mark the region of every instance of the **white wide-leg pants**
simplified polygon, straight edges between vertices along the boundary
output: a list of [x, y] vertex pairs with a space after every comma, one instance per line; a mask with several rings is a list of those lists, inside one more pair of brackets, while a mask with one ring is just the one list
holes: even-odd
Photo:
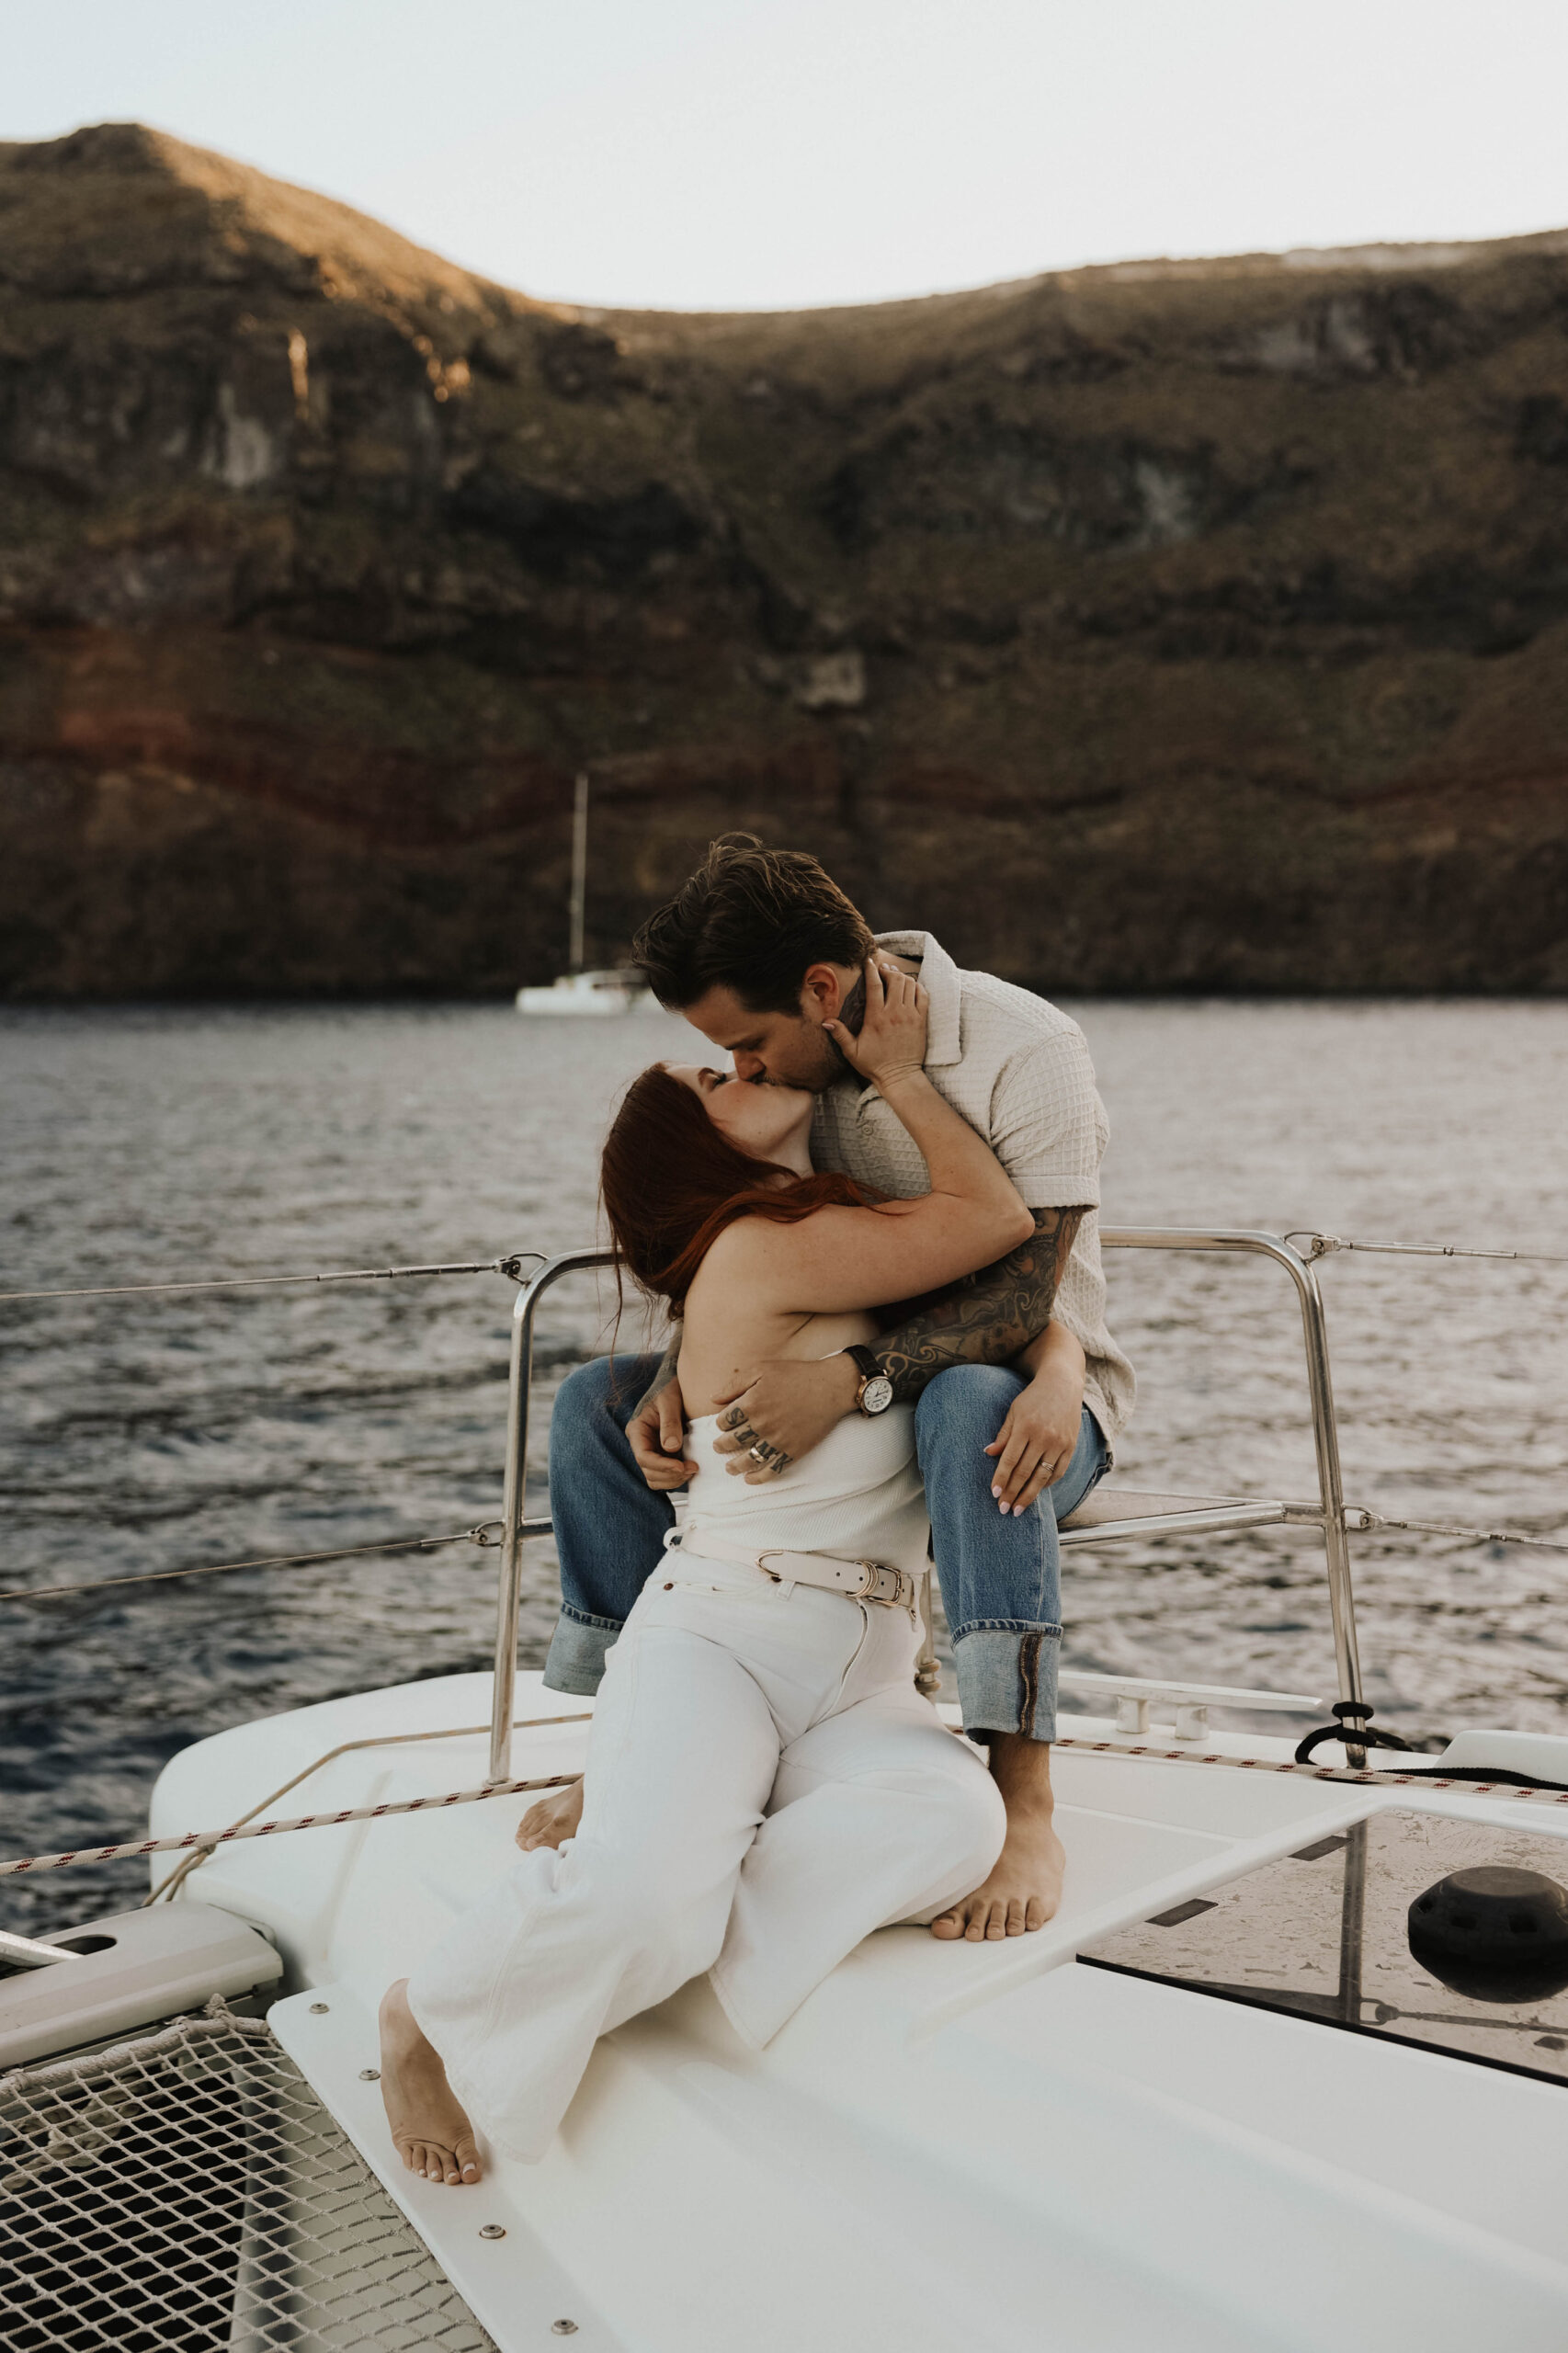
[[651, 1579], [609, 1655], [589, 1738], [582, 1827], [563, 1847], [529, 1851], [449, 1932], [409, 1980], [409, 2005], [473, 2122], [494, 2143], [524, 2159], [543, 2155], [585, 2069], [596, 2040], [706, 1971], [734, 2028], [754, 2049], [766, 2045], [809, 1994], [865, 1936], [882, 1925], [931, 1918], [983, 1880], [1000, 1851], [1006, 1819], [994, 1784], [970, 1744], [949, 1734], [912, 1682], [918, 1634], [907, 1612], [861, 1604], [815, 1587], [772, 1585], [755, 1571], [675, 1552]]

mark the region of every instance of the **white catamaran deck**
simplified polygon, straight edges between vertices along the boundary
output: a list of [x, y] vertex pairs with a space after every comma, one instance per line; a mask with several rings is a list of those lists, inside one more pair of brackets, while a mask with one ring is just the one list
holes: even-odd
[[[175, 1756], [157, 1783], [150, 1824], [159, 1909], [119, 1915], [71, 1950], [7, 1949], [31, 1984], [0, 1989], [0, 2039], [20, 2063], [0, 2118], [0, 2182], [42, 2254], [14, 2268], [27, 2346], [115, 2346], [188, 2267], [190, 2200], [210, 2210], [203, 2294], [220, 2330], [177, 2346], [456, 2347], [477, 2322], [505, 2353], [563, 2336], [625, 2353], [860, 2353], [865, 2347], [1019, 2353], [1304, 2353], [1354, 2344], [1386, 2353], [1562, 2353], [1568, 2332], [1568, 1738], [1459, 1726], [1444, 1760], [1388, 1757], [1360, 1682], [1349, 1537], [1376, 1529], [1431, 1529], [1345, 1503], [1316, 1259], [1350, 1244], [1239, 1230], [1104, 1229], [1106, 1247], [1245, 1256], [1285, 1272], [1301, 1318], [1318, 1488], [1310, 1499], [1100, 1490], [1062, 1530], [1066, 1547], [1312, 1526], [1324, 1543], [1337, 1700], [1064, 1670], [1063, 1692], [1108, 1714], [1066, 1720], [1054, 1769], [1069, 1870], [1059, 1916], [1038, 1935], [971, 1947], [899, 1927], [869, 1938], [758, 2056], [740, 2047], [703, 1980], [601, 2040], [559, 2135], [538, 2166], [499, 2158], [472, 2190], [416, 2179], [395, 2158], [381, 2106], [376, 2005], [511, 1859], [524, 1791], [582, 1769], [591, 1707], [517, 1673], [523, 1550], [551, 1520], [529, 1514], [527, 1479], [536, 1310], [555, 1282], [604, 1263], [597, 1248], [492, 1262], [516, 1282], [501, 1520], [407, 1544], [497, 1544], [495, 1669], [376, 1689], [233, 1728]], [[1455, 1962], [1421, 1958], [1412, 1906], [1478, 1863], [1536, 1875]], [[203, 2133], [161, 2188], [143, 2153], [199, 2111]], [[1290, 1742], [1215, 1728], [1237, 1717], [1320, 1724], [1301, 1764]], [[6, 1864], [11, 1873], [147, 1851], [135, 1841]], [[444, 2270], [466, 2313], [360, 2168], [357, 2150]], [[251, 2016], [185, 2017], [208, 1995], [236, 1998]], [[143, 2247], [150, 2215], [172, 2251], [150, 2279]], [[1519, 1924], [1545, 1940], [1515, 1981]], [[468, 1264], [334, 1276], [481, 1273]], [[109, 2321], [83, 2304], [87, 2263]], [[929, 1630], [916, 1679], [937, 1687]]]
[[[535, 2168], [500, 2160], [478, 2189], [450, 2189], [410, 2177], [392, 2155], [376, 2083], [376, 2002], [507, 1859], [526, 1796], [222, 1848], [180, 1891], [267, 1926], [281, 1945], [294, 1990], [269, 2012], [273, 2029], [506, 2353], [539, 2343], [565, 2319], [584, 2344], [643, 2349], [994, 2347], [1246, 2353], [1356, 2340], [1439, 2353], [1568, 2344], [1568, 2244], [1560, 2204], [1568, 2169], [1568, 2097], [1557, 2084], [1075, 1963], [1079, 1948], [1392, 1803], [1568, 1840], [1568, 1808], [1460, 1793], [1349, 1784], [1129, 1755], [1109, 1724], [1073, 1719], [1064, 1729], [1111, 1749], [1060, 1748], [1057, 1779], [1070, 1867], [1061, 1915], [1040, 1935], [980, 1947], [940, 1945], [918, 1929], [883, 1931], [853, 1954], [760, 2057], [741, 2049], [703, 1982], [602, 2041], [555, 2146]], [[176, 1756], [158, 1784], [153, 1833], [228, 1824], [339, 1744], [483, 1722], [492, 1683], [478, 1674], [371, 1692], [234, 1729]], [[355, 1751], [322, 1767], [297, 1793], [316, 1813], [473, 1786], [484, 1779], [486, 1733]], [[587, 1727], [578, 1721], [514, 1733], [514, 1775], [539, 1779], [579, 1768]], [[516, 1719], [579, 1717], [585, 1705], [520, 1677]], [[1218, 1734], [1204, 1752], [1288, 1759], [1287, 1744]]]

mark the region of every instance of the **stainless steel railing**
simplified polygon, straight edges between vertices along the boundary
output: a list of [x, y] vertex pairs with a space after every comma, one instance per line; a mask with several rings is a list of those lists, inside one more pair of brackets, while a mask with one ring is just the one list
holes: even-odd
[[[1265, 1256], [1284, 1269], [1295, 1286], [1301, 1311], [1320, 1494], [1319, 1511], [1324, 1546], [1339, 1695], [1342, 1700], [1360, 1701], [1362, 1695], [1353, 1593], [1324, 1302], [1312, 1267], [1282, 1237], [1261, 1231], [1103, 1227], [1100, 1241], [1106, 1249], [1148, 1249]], [[536, 1312], [540, 1299], [564, 1275], [613, 1264], [612, 1252], [590, 1248], [562, 1253], [549, 1259], [518, 1292], [513, 1309], [506, 1452], [489, 1768], [490, 1781], [509, 1778], [523, 1544], [528, 1537], [551, 1533], [551, 1518], [526, 1517], [526, 1471]], [[1364, 1765], [1366, 1750], [1346, 1735], [1346, 1752], [1353, 1768]]]
[[540, 1298], [565, 1274], [613, 1264], [613, 1252], [589, 1248], [562, 1253], [550, 1258], [518, 1291], [513, 1305], [510, 1358], [507, 1431], [488, 1779], [509, 1779], [523, 1543], [528, 1537], [551, 1533], [552, 1522], [548, 1516], [530, 1520], [526, 1518], [526, 1475], [536, 1313]]
[[[1313, 1269], [1282, 1237], [1261, 1231], [1110, 1227], [1100, 1231], [1103, 1248], [1183, 1250], [1207, 1254], [1252, 1254], [1265, 1256], [1286, 1270], [1295, 1287], [1301, 1310], [1315, 1450], [1336, 1672], [1340, 1700], [1358, 1702], [1363, 1697], [1335, 1414], [1324, 1302]], [[1365, 1765], [1365, 1748], [1346, 1740], [1346, 1754], [1355, 1768]]]

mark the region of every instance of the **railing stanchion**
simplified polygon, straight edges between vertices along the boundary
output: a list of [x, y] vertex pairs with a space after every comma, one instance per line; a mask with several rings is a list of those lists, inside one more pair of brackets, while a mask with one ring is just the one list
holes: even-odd
[[[1329, 1595], [1340, 1699], [1347, 1702], [1362, 1699], [1357, 1627], [1324, 1311], [1320, 1287], [1311, 1267], [1301, 1262], [1292, 1269], [1300, 1297], [1314, 1431]], [[1343, 1743], [1348, 1763], [1358, 1770], [1366, 1765], [1366, 1747], [1350, 1737], [1348, 1727]]]
[[514, 1709], [523, 1543], [528, 1536], [550, 1533], [551, 1519], [527, 1519], [527, 1463], [535, 1313], [539, 1299], [562, 1275], [613, 1263], [613, 1254], [596, 1248], [563, 1253], [547, 1261], [517, 1293], [513, 1308], [501, 1559], [498, 1590], [488, 1782], [511, 1778], [511, 1732]]
[[531, 1380], [533, 1302], [538, 1287], [538, 1277], [515, 1298], [512, 1320], [506, 1447], [503, 1506], [503, 1539], [498, 1589], [488, 1779], [493, 1783], [511, 1777], [511, 1726], [514, 1708], [524, 1518], [526, 1506], [527, 1454]]
[[[1220, 1254], [1252, 1253], [1267, 1256], [1285, 1268], [1295, 1285], [1301, 1307], [1314, 1438], [1337, 1679], [1342, 1700], [1359, 1701], [1362, 1697], [1354, 1601], [1324, 1311], [1321, 1291], [1312, 1267], [1284, 1238], [1261, 1231], [1116, 1228], [1102, 1228], [1101, 1241], [1104, 1247], [1176, 1250]], [[1347, 1734], [1343, 1744], [1352, 1768], [1364, 1768], [1367, 1750]]]

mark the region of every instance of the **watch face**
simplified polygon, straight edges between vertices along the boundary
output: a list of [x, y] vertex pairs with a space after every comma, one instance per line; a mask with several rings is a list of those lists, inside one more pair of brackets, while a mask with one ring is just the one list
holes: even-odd
[[869, 1415], [880, 1414], [893, 1403], [893, 1388], [891, 1379], [885, 1374], [880, 1373], [867, 1381], [860, 1400], [862, 1410]]

